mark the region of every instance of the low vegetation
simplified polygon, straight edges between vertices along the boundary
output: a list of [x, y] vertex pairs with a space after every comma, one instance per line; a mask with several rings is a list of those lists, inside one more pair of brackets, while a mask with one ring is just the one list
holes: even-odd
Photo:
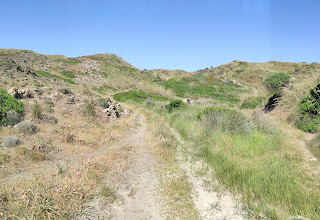
[[10, 111], [14, 111], [18, 116], [19, 117], [24, 114], [25, 111], [24, 104], [20, 101], [16, 99], [12, 96], [9, 94], [8, 94], [6, 90], [2, 88], [0, 88], [0, 124], [5, 125], [8, 123], [10, 124], [14, 122], [13, 121], [14, 119], [10, 117], [9, 119], [7, 116], [7, 112]]
[[[262, 213], [269, 218], [276, 219], [284, 219], [291, 215], [300, 215], [311, 218], [319, 218], [319, 213], [317, 210], [317, 205], [320, 201], [320, 196], [319, 191], [310, 191], [304, 188], [303, 184], [307, 179], [299, 166], [300, 160], [298, 153], [289, 148], [280, 131], [270, 122], [259, 113], [250, 116], [246, 116], [234, 110], [224, 108], [210, 107], [200, 111], [201, 106], [195, 106], [172, 114], [169, 118], [171, 123], [188, 143], [200, 152], [200, 154], [215, 171], [220, 180], [234, 191], [242, 194], [246, 207], [256, 213]], [[312, 180], [308, 183], [312, 185]]]
[[141, 103], [148, 99], [149, 98], [151, 98], [156, 101], [164, 101], [168, 100], [167, 98], [159, 96], [150, 95], [145, 93], [145, 92], [133, 89], [126, 92], [119, 93], [115, 94], [113, 98], [117, 101], [124, 102], [130, 100], [134, 102]]
[[182, 97], [207, 97], [212, 98], [218, 101], [225, 102], [235, 103], [240, 102], [237, 93], [242, 91], [240, 86], [231, 82], [223, 82], [209, 76], [209, 77], [196, 76], [194, 77], [185, 77], [180, 79], [176, 78], [172, 78], [166, 81], [160, 82], [159, 84], [164, 86], [165, 88], [170, 89], [175, 92], [177, 96]]
[[77, 77], [75, 74], [69, 71], [64, 70], [64, 71], [61, 72], [62, 75], [68, 78], [69, 78], [73, 79]]
[[36, 69], [35, 73], [38, 75], [40, 75], [47, 78], [52, 78], [59, 79], [71, 84], [75, 84], [75, 82], [70, 79], [65, 78], [61, 76], [54, 74], [44, 71], [37, 71]]
[[292, 73], [284, 73], [278, 72], [280, 73], [272, 73], [270, 74], [264, 79], [263, 84], [270, 92], [274, 93], [278, 93], [280, 92], [282, 87], [289, 83], [290, 75]]
[[310, 141], [309, 140], [308, 146], [311, 151], [315, 156], [316, 157], [317, 157], [319, 161], [320, 159], [320, 135], [318, 135], [320, 134], [316, 135], [316, 137]]
[[240, 107], [242, 109], [255, 109], [257, 107], [262, 105], [263, 103], [263, 99], [262, 97], [258, 97], [252, 96], [253, 97], [248, 97], [244, 99]]

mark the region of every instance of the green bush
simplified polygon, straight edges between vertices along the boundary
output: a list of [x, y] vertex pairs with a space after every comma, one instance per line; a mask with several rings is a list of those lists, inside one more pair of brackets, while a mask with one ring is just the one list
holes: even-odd
[[240, 108], [243, 109], [254, 109], [261, 104], [263, 100], [262, 99], [261, 97], [249, 97], [245, 99], [244, 100], [241, 105]]
[[270, 92], [279, 92], [283, 86], [285, 86], [289, 81], [290, 77], [290, 73], [284, 73], [278, 72], [280, 73], [272, 73], [270, 74], [264, 79], [263, 84]]
[[169, 104], [165, 106], [165, 108], [169, 113], [173, 111], [175, 109], [183, 107], [186, 105], [182, 100], [171, 100]]
[[114, 95], [114, 100], [118, 101], [123, 102], [130, 100], [135, 102], [140, 103], [144, 102], [147, 98], [152, 98], [153, 100], [160, 101], [164, 101], [168, 100], [167, 98], [163, 97], [150, 95], [145, 93], [145, 92], [133, 89], [131, 90], [126, 92], [118, 93]]
[[304, 97], [300, 103], [299, 102], [300, 118], [296, 124], [298, 128], [304, 131], [311, 132], [315, 132], [319, 130], [318, 126], [320, 122], [320, 84], [315, 87], [315, 88], [310, 90]]
[[8, 94], [6, 90], [1, 88], [0, 91], [0, 124], [5, 125], [7, 124], [6, 120], [7, 120], [6, 116], [8, 111], [12, 110], [14, 111], [21, 116], [22, 115], [23, 115], [25, 111], [24, 104], [20, 101], [16, 99], [12, 96], [9, 94]]
[[297, 128], [305, 132], [309, 132], [314, 133], [318, 131], [319, 129], [319, 125], [320, 119], [319, 117], [315, 118], [307, 117], [309, 116], [305, 117], [301, 116], [301, 117], [296, 123]]

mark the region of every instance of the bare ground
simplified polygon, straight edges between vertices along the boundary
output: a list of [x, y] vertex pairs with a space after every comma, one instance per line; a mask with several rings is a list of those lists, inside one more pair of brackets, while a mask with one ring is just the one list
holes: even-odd
[[118, 147], [125, 146], [130, 146], [130, 151], [127, 160], [130, 161], [130, 168], [121, 173], [122, 178], [118, 179], [118, 183], [113, 185], [117, 190], [118, 198], [116, 202], [111, 205], [105, 204], [101, 198], [96, 198], [89, 203], [86, 211], [76, 219], [132, 219], [165, 219], [160, 194], [159, 183], [156, 174], [157, 165], [151, 151], [151, 145], [145, 140], [146, 128], [146, 123], [143, 115], [139, 115], [136, 122], [136, 126], [132, 129], [128, 131], [124, 138], [120, 140], [117, 144]]

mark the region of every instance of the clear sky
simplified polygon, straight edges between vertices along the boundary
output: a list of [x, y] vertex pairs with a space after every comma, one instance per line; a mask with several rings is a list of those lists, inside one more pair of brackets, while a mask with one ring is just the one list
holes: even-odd
[[30, 49], [40, 53], [49, 54], [60, 54], [72, 57], [97, 53], [112, 53], [117, 55], [141, 69], [163, 68], [170, 69], [182, 69], [190, 71], [223, 64], [236, 60], [257, 61], [267, 61], [272, 60], [302, 62], [320, 62], [320, 0], [1, 0], [0, 9], [1, 9], [0, 48], [13, 48]]

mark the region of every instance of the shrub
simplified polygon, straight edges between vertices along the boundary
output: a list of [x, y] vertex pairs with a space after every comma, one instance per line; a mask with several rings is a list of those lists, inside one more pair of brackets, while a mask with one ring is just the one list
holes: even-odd
[[44, 103], [45, 104], [51, 107], [54, 105], [52, 100], [45, 100]]
[[89, 117], [94, 117], [96, 116], [95, 105], [96, 103], [92, 100], [85, 100], [84, 111], [83, 109], [83, 114], [87, 119], [88, 121]]
[[1, 143], [1, 146], [4, 147], [14, 147], [18, 145], [19, 145], [20, 141], [17, 137], [11, 136], [4, 138]]
[[49, 123], [56, 124], [58, 123], [58, 119], [51, 115], [43, 114], [42, 117], [42, 121]]
[[18, 124], [21, 120], [21, 115], [16, 112], [13, 110], [9, 110], [8, 112], [7, 110], [6, 117], [6, 124], [9, 125], [13, 126], [14, 125]]
[[270, 74], [264, 79], [263, 84], [270, 92], [279, 92], [281, 89], [283, 87], [288, 83], [290, 78], [290, 74], [288, 73], [284, 73], [278, 72], [280, 73], [272, 73]]
[[300, 112], [299, 113], [300, 117], [296, 124], [298, 128], [304, 131], [313, 132], [315, 132], [319, 130], [318, 125], [320, 122], [320, 84], [319, 84], [313, 89], [309, 90], [309, 91], [304, 97], [298, 106]]
[[208, 130], [214, 129], [232, 133], [249, 133], [253, 128], [254, 127], [252, 122], [243, 114], [235, 110], [226, 108], [224, 107], [217, 107], [211, 106], [204, 109], [197, 114], [197, 119], [201, 121], [207, 131]]
[[21, 122], [15, 126], [15, 128], [18, 132], [22, 132], [26, 134], [35, 134], [38, 130], [37, 126], [32, 123], [33, 122], [27, 121], [23, 121], [25, 122]]
[[58, 91], [59, 92], [63, 94], [72, 94], [74, 93], [70, 90], [72, 89], [66, 88], [59, 88]]
[[109, 106], [108, 102], [103, 98], [102, 99], [101, 97], [97, 99], [96, 102], [97, 104], [103, 108], [108, 108]]
[[87, 84], [82, 84], [82, 94], [90, 96], [92, 95], [92, 93], [90, 89]]
[[169, 104], [165, 106], [165, 108], [169, 113], [173, 111], [175, 109], [183, 107], [186, 105], [182, 100], [171, 100]]
[[32, 107], [32, 114], [33, 118], [38, 119], [42, 119], [43, 113], [42, 108], [38, 103], [34, 103]]
[[307, 116], [305, 117], [301, 116], [301, 117], [296, 123], [297, 128], [303, 131], [308, 132], [309, 132], [313, 133], [318, 131], [319, 129], [319, 125], [320, 119], [318, 118], [312, 118]]
[[7, 93], [8, 92], [4, 89], [0, 88], [0, 124], [6, 125], [7, 124], [6, 120], [7, 120], [6, 116], [8, 111], [12, 110], [14, 111], [21, 116], [22, 115], [23, 115], [25, 111], [24, 104], [20, 101], [14, 98], [14, 97]]
[[262, 98], [260, 97], [249, 97], [245, 99], [244, 100], [241, 105], [240, 108], [245, 109], [254, 109], [262, 103]]

